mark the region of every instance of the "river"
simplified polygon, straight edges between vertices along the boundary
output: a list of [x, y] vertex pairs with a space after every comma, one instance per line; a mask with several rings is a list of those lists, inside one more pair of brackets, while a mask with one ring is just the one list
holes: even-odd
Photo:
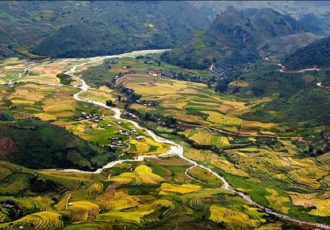
[[[83, 63], [73, 66], [66, 74], [77, 80], [81, 84], [74, 86], [80, 89], [80, 91], [73, 95], [74, 99], [78, 101], [90, 103], [112, 110], [114, 114], [113, 118], [128, 122], [129, 122], [139, 129], [145, 130], [156, 142], [162, 143], [166, 143], [170, 145], [169, 151], [159, 155], [147, 155], [139, 156], [135, 159], [131, 159], [119, 160], [110, 162], [102, 167], [93, 172], [85, 171], [74, 169], [64, 169], [59, 171], [65, 172], [86, 173], [93, 173], [97, 174], [102, 172], [104, 169], [108, 169], [116, 165], [126, 162], [130, 162], [143, 161], [147, 158], [157, 158], [167, 156], [174, 156], [182, 158], [193, 165], [189, 168], [196, 166], [200, 167], [206, 170], [211, 173], [223, 182], [221, 189], [227, 190], [240, 196], [249, 203], [257, 207], [270, 215], [274, 216], [282, 220], [287, 221], [299, 226], [303, 226], [316, 229], [325, 229], [330, 230], [330, 226], [325, 224], [303, 221], [295, 219], [283, 214], [276, 212], [257, 203], [251, 199], [251, 197], [244, 193], [234, 190], [229, 184], [224, 177], [221, 176], [211, 169], [192, 160], [184, 156], [184, 151], [183, 146], [176, 143], [170, 140], [164, 138], [157, 135], [152, 131], [146, 128], [140, 126], [137, 122], [130, 120], [121, 118], [121, 113], [120, 109], [114, 107], [110, 107], [105, 104], [100, 102], [83, 99], [78, 96], [82, 93], [88, 91], [89, 87], [87, 83], [82, 79], [75, 75], [77, 68], [94, 62], [98, 62], [108, 58], [117, 58], [129, 56], [140, 55], [151, 53], [161, 52], [161, 50], [153, 51], [147, 50], [142, 51], [136, 51], [119, 55], [105, 56], [92, 59], [92, 61], [87, 61]], [[188, 170], [186, 170], [186, 175], [193, 179], [197, 181], [188, 174]]]

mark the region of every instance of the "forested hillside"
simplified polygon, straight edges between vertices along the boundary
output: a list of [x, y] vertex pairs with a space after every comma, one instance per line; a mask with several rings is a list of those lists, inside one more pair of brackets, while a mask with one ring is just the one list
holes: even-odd
[[308, 30], [301, 24], [291, 17], [286, 15], [283, 15], [269, 8], [263, 9], [249, 9], [240, 11], [230, 6], [226, 11], [217, 16], [210, 28], [203, 33], [195, 33], [192, 39], [187, 43], [181, 45], [163, 56], [163, 60], [175, 64], [190, 68], [207, 68], [211, 63], [215, 63], [222, 68], [237, 66], [241, 65], [245, 63], [253, 62], [259, 58], [257, 47], [269, 40], [281, 37], [303, 32]]
[[284, 60], [284, 64], [287, 68], [291, 69], [295, 69], [308, 68], [314, 66], [312, 65], [317, 65], [318, 67], [325, 68], [329, 68], [330, 66], [330, 37], [329, 37], [322, 39], [315, 42], [303, 48], [299, 49], [295, 52], [290, 55], [287, 56]]
[[0, 57], [18, 55], [32, 57], [42, 56], [69, 57], [91, 56], [117, 53], [141, 49], [170, 48], [189, 38], [192, 33], [206, 27], [209, 23], [207, 15], [186, 2], [119, 2], [87, 1], [83, 2], [77, 1], [58, 2], [46, 1], [38, 3], [26, 1], [18, 2], [0, 2], [1, 11], [0, 18], [0, 38], [2, 42], [0, 49]]

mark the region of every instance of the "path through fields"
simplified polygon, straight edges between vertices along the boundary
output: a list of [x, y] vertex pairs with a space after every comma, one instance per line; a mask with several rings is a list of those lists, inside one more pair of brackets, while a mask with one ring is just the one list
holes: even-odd
[[[74, 86], [80, 89], [80, 91], [73, 95], [74, 99], [78, 101], [90, 103], [96, 105], [112, 110], [114, 113], [114, 119], [119, 119], [123, 121], [129, 122], [139, 129], [145, 130], [156, 142], [170, 144], [170, 150], [160, 155], [147, 155], [139, 156], [135, 159], [131, 159], [119, 160], [110, 162], [102, 167], [93, 172], [79, 170], [73, 169], [64, 169], [59, 171], [65, 172], [84, 173], [93, 173], [97, 174], [102, 172], [105, 169], [111, 168], [116, 165], [126, 162], [132, 162], [143, 161], [148, 158], [157, 158], [167, 156], [175, 156], [185, 160], [193, 165], [189, 168], [196, 166], [200, 167], [206, 170], [211, 173], [223, 182], [222, 189], [232, 192], [240, 196], [249, 203], [257, 207], [270, 215], [274, 216], [282, 220], [290, 222], [299, 225], [311, 228], [325, 229], [330, 230], [330, 226], [325, 224], [304, 221], [298, 220], [274, 211], [259, 204], [253, 201], [250, 196], [244, 193], [234, 190], [229, 184], [226, 179], [211, 169], [192, 160], [184, 156], [184, 151], [183, 146], [176, 143], [170, 140], [164, 138], [157, 135], [152, 131], [146, 128], [140, 126], [137, 122], [127, 119], [121, 118], [121, 113], [120, 109], [114, 107], [110, 107], [103, 103], [95, 101], [80, 98], [79, 95], [84, 92], [88, 91], [89, 87], [87, 83], [82, 79], [75, 75], [77, 68], [88, 64], [92, 64], [92, 61], [89, 61], [73, 66], [66, 74], [77, 80], [81, 84]], [[132, 55], [132, 53], [128, 53], [126, 54], [102, 57], [101, 59], [97, 59], [97, 61], [108, 58], [119, 57], [123, 57], [128, 55]], [[191, 175], [188, 174], [188, 170], [186, 170], [186, 175], [192, 179]], [[147, 53], [146, 51], [141, 51], [141, 55]], [[139, 54], [139, 51], [135, 51], [134, 54]]]

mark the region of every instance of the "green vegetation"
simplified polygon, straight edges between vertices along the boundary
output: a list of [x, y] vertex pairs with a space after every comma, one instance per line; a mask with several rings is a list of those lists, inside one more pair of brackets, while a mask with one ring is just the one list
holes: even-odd
[[0, 121], [9, 121], [13, 119], [12, 115], [8, 112], [2, 111], [0, 113]]
[[[329, 184], [328, 167], [330, 158], [328, 140], [330, 133], [328, 129], [320, 124], [327, 124], [321, 112], [321, 105], [313, 105], [313, 99], [327, 103], [326, 89], [315, 86], [317, 82], [326, 80], [326, 71], [297, 74], [280, 73], [274, 64], [259, 62], [239, 74], [228, 77], [227, 91], [215, 92], [213, 83], [206, 85], [202, 80], [214, 76], [207, 71], [189, 70], [161, 62], [157, 54], [138, 53], [123, 57], [103, 60], [99, 58], [77, 59], [61, 59], [50, 62], [39, 62], [30, 68], [30, 72], [11, 87], [4, 85], [0, 90], [0, 106], [5, 118], [0, 125], [0, 164], [0, 228], [53, 229], [58, 228], [69, 229], [190, 229], [194, 228], [207, 229], [263, 229], [292, 227], [290, 223], [285, 224], [250, 204], [236, 193], [221, 188], [224, 182], [206, 169], [210, 169], [224, 177], [235, 190], [246, 193], [255, 201], [280, 213], [299, 219], [329, 224]], [[72, 82], [58, 74], [87, 61], [87, 66], [78, 67], [75, 76], [84, 78], [91, 88], [79, 94], [80, 98], [104, 103], [109, 100], [120, 110], [127, 110], [122, 114], [129, 119], [133, 119], [163, 136], [183, 145], [184, 156], [200, 164], [196, 166], [174, 154], [167, 155], [170, 145], [153, 140], [147, 132], [124, 120], [114, 119], [112, 110], [88, 103], [76, 101], [71, 96], [79, 91], [72, 86], [79, 84], [74, 78]], [[8, 59], [0, 67], [4, 74], [0, 76], [0, 80], [6, 79], [7, 73], [22, 69], [23, 61]], [[108, 165], [96, 173], [57, 170], [53, 168], [72, 168], [90, 171]], [[308, 111], [309, 108], [318, 108], [314, 113], [297, 116], [297, 110]], [[123, 161], [110, 167], [113, 160]], [[269, 109], [275, 105], [282, 110]], [[284, 101], [293, 106], [284, 107]], [[270, 115], [259, 114], [262, 110]], [[142, 161], [141, 156], [150, 155]]]
[[155, 2], [151, 4], [144, 2], [128, 2], [122, 1], [105, 3], [95, 2], [80, 3], [72, 2], [41, 2], [36, 5], [26, 2], [8, 3], [10, 2], [1, 2], [1, 23], [3, 30], [1, 34], [1, 41], [5, 44], [1, 47], [0, 58], [16, 55], [23, 57], [37, 58], [41, 56], [54, 57], [83, 57], [122, 53], [133, 50], [165, 48], [172, 47], [189, 38], [194, 30], [203, 30], [209, 23], [208, 15], [185, 2]]
[[276, 38], [266, 42], [265, 43], [259, 50], [263, 52], [266, 57], [266, 54], [268, 58], [275, 59], [281, 59], [290, 54], [298, 49], [306, 46], [311, 43], [316, 41], [317, 40], [323, 38], [321, 37], [309, 32], [302, 32], [304, 33], [299, 33], [286, 36], [278, 38]]
[[48, 123], [36, 120], [21, 120], [14, 123], [6, 124], [1, 125], [0, 132], [1, 140], [8, 140], [10, 144], [4, 145], [4, 150], [5, 154], [0, 158], [9, 160], [13, 162], [27, 167], [34, 168], [77, 168], [94, 169], [105, 164], [107, 162], [98, 162], [94, 159], [102, 155], [106, 155], [108, 159], [114, 158], [114, 156], [83, 141], [69, 133], [65, 129], [52, 125]]
[[291, 124], [297, 123], [301, 125], [311, 126], [318, 125], [329, 125], [329, 117], [330, 111], [328, 106], [324, 106], [329, 103], [330, 97], [329, 93], [322, 89], [313, 87], [311, 87], [306, 89], [298, 91], [297, 93], [293, 93], [290, 97], [283, 97], [263, 106], [256, 107], [254, 112], [242, 116], [248, 119], [259, 120], [267, 122], [283, 122]]
[[82, 77], [88, 84], [95, 85], [96, 83], [105, 82], [111, 82], [116, 75], [116, 73], [113, 73], [108, 70], [104, 65], [99, 65], [101, 66], [92, 67], [82, 72]]
[[164, 54], [161, 58], [167, 62], [188, 68], [197, 69], [207, 69], [213, 62], [222, 70], [237, 69], [244, 64], [254, 62], [259, 58], [259, 54], [256, 49], [266, 41], [272, 39], [297, 33], [304, 32], [305, 28], [292, 18], [281, 14], [269, 8], [263, 9], [244, 10], [240, 11], [229, 6], [226, 11], [217, 16], [212, 25], [204, 33], [195, 35], [191, 40]]
[[57, 73], [57, 77], [60, 79], [60, 83], [64, 85], [70, 85], [72, 81], [72, 80], [69, 75], [62, 73], [58, 74]]
[[283, 64], [289, 69], [299, 69], [310, 68], [314, 66], [315, 64], [317, 67], [324, 68], [329, 68], [330, 66], [330, 56], [329, 52], [330, 46], [330, 38], [328, 37], [327, 37], [310, 44], [305, 47], [299, 49], [285, 58]]

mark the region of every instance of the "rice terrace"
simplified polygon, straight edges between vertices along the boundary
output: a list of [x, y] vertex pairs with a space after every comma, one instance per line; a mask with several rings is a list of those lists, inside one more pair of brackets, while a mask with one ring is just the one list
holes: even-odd
[[330, 4], [326, 2], [261, 1], [259, 5], [252, 1], [189, 2], [185, 1], [48, 1], [14, 1], [1, 3], [0, 23], [0, 229], [62, 229], [66, 230], [137, 229], [297, 229], [330, 229], [330, 74], [329, 40], [330, 26], [326, 22], [330, 9]]

